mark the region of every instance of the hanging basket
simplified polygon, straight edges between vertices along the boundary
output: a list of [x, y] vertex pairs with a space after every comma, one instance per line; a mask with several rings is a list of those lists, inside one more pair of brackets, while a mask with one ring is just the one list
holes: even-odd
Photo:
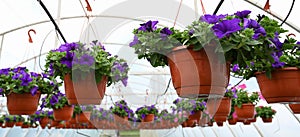
[[287, 68], [277, 69], [271, 73], [272, 77], [271, 79], [268, 78], [265, 73], [256, 73], [256, 78], [260, 88], [262, 94], [268, 103], [287, 103], [300, 102], [300, 72], [298, 68], [294, 67], [289, 67]]
[[[180, 46], [175, 48], [167, 55], [168, 59], [168, 64], [170, 69], [173, 85], [178, 95], [179, 96], [184, 98], [189, 97], [207, 97], [211, 94], [216, 95], [223, 96], [225, 92], [225, 88], [227, 87], [229, 80], [230, 63], [221, 63], [216, 55], [213, 48], [206, 48], [206, 50], [202, 49], [199, 51], [195, 51], [191, 48], [186, 48], [186, 46]], [[209, 66], [211, 62], [212, 67]], [[209, 55], [206, 54], [209, 53]]]
[[93, 73], [89, 73], [84, 80], [76, 81], [78, 82], [74, 82], [71, 80], [71, 76], [72, 75], [68, 74], [64, 76], [64, 84], [65, 88], [66, 96], [68, 99], [68, 103], [71, 104], [76, 105], [78, 104], [82, 105], [86, 105], [90, 104], [99, 105], [101, 102], [104, 96], [106, 88], [107, 78], [106, 76], [102, 77], [102, 80], [98, 83], [96, 85]]
[[217, 126], [221, 126], [223, 125], [223, 121], [224, 123], [227, 119], [229, 114], [230, 114], [231, 108], [231, 99], [227, 97], [223, 97], [221, 100], [220, 105], [217, 110], [214, 116], [214, 121], [219, 125]]
[[300, 114], [300, 104], [289, 104], [290, 109], [292, 110], [294, 114]]
[[70, 121], [72, 117], [73, 113], [73, 106], [64, 106], [63, 108], [57, 109], [53, 109], [54, 120], [57, 121]]
[[254, 118], [255, 106], [256, 105], [249, 103], [245, 103], [247, 104], [242, 104], [242, 107], [240, 108], [236, 106], [234, 108], [236, 112], [238, 119], [244, 120], [246, 119], [250, 119]]
[[33, 96], [32, 97], [31, 93], [24, 93], [20, 94], [12, 92], [13, 93], [8, 94], [7, 97], [7, 108], [10, 115], [30, 115], [34, 114], [37, 109], [39, 102], [40, 96], [41, 98], [41, 94], [42, 93], [38, 92]]

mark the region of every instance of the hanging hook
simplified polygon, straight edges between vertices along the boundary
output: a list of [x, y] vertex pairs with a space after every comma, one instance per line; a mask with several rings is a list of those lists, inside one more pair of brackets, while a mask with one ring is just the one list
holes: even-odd
[[91, 13], [92, 9], [88, 1], [89, 0], [85, 0], [86, 4], [87, 2], [87, 8], [86, 6], [88, 12], [89, 10]]
[[266, 11], [270, 10], [270, 6], [272, 5], [269, 4], [269, 0], [267, 0], [265, 5], [264, 8], [265, 12]]
[[36, 31], [34, 29], [30, 29], [28, 32], [29, 39], [29, 43], [33, 43], [32, 38], [30, 34], [30, 32], [34, 32], [32, 33], [36, 34]]

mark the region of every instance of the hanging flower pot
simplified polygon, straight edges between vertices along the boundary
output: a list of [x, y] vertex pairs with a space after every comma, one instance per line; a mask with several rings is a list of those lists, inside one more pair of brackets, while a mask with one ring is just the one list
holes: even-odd
[[240, 108], [236, 106], [234, 107], [236, 108], [234, 108], [239, 119], [245, 119], [254, 118], [254, 114], [255, 108], [254, 104], [250, 103], [245, 103], [247, 104], [242, 104], [241, 108]]
[[57, 109], [53, 109], [54, 120], [57, 121], [67, 121], [71, 120], [73, 112], [73, 106], [64, 106], [63, 108]]
[[230, 114], [231, 108], [231, 99], [227, 97], [223, 97], [221, 100], [220, 105], [217, 110], [214, 116], [214, 121], [220, 126], [221, 126], [224, 124], [222, 123], [226, 121], [229, 114]]
[[209, 94], [213, 94], [223, 96], [225, 92], [225, 88], [227, 87], [229, 79], [229, 69], [230, 63], [221, 63], [214, 52], [213, 48], [202, 49], [199, 51], [195, 51], [191, 48], [186, 48], [185, 46], [181, 46], [173, 49], [168, 55], [168, 62], [172, 78], [172, 81], [177, 93], [180, 97], [208, 97]]
[[300, 114], [300, 104], [289, 104], [290, 109], [292, 110], [294, 114]]
[[286, 68], [278, 69], [271, 73], [272, 78], [270, 79], [267, 77], [265, 73], [256, 73], [256, 78], [260, 88], [262, 94], [268, 103], [287, 103], [300, 102], [300, 80], [299, 82], [300, 76], [300, 72], [298, 68], [294, 67], [290, 67]]
[[33, 97], [31, 93], [24, 93], [20, 94], [12, 92], [11, 93], [7, 95], [7, 108], [9, 112], [10, 115], [29, 115], [34, 114], [37, 109], [38, 105], [38, 102], [40, 98], [41, 93], [39, 92], [37, 92]]
[[92, 73], [86, 76], [86, 78], [75, 82], [76, 81], [72, 81], [71, 78], [70, 74], [68, 74], [64, 76], [64, 80], [66, 96], [68, 99], [69, 104], [79, 104], [83, 105], [90, 104], [100, 104], [104, 96], [106, 88], [107, 78], [106, 76], [102, 78], [100, 82], [96, 84], [94, 76], [93, 77]]

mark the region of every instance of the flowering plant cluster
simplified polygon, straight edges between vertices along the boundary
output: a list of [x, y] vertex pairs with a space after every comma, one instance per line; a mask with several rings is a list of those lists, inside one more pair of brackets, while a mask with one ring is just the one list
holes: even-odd
[[154, 106], [156, 105], [146, 106], [146, 105], [138, 108], [137, 109], [135, 112], [135, 113], [139, 119], [143, 119], [147, 116], [146, 115], [150, 114], [154, 114], [156, 117], [158, 114], [158, 109]]
[[45, 108], [56, 109], [60, 109], [64, 107], [65, 106], [69, 105], [68, 102], [67, 98], [66, 98], [65, 94], [64, 94], [59, 91], [57, 91], [52, 94], [48, 94], [46, 97], [42, 98], [42, 103], [40, 107], [41, 107], [41, 109]]
[[91, 114], [91, 120], [100, 120], [98, 121], [103, 120], [107, 120], [112, 121], [114, 117], [113, 116], [113, 112], [112, 114], [111, 110], [107, 110], [102, 108], [94, 108]]
[[47, 117], [51, 119], [54, 119], [53, 115], [53, 111], [51, 110], [39, 110], [35, 112], [35, 114], [28, 116], [34, 121], [39, 121], [43, 118]]
[[256, 104], [259, 100], [260, 99], [259, 96], [258, 92], [253, 92], [250, 94], [244, 89], [239, 89], [237, 92], [237, 98], [235, 98], [232, 100], [232, 104], [235, 106], [238, 106], [239, 108], [243, 105], [241, 104], [248, 103]]
[[110, 107], [111, 112], [121, 117], [125, 117], [132, 118], [134, 117], [134, 113], [132, 109], [128, 106], [126, 101], [125, 100], [121, 100], [116, 102], [113, 104], [115, 105]]
[[93, 105], [75, 105], [74, 107], [73, 114], [74, 117], [74, 114], [79, 114], [84, 112], [88, 112], [86, 111], [91, 112], [94, 110], [95, 106]]
[[256, 112], [257, 114], [256, 115], [262, 118], [273, 118], [273, 117], [276, 113], [276, 111], [275, 110], [270, 107], [272, 106], [259, 106], [257, 107], [256, 108]]
[[138, 54], [138, 58], [141, 59], [143, 58], [148, 60], [153, 67], [164, 66], [168, 65], [167, 60], [166, 54], [170, 52], [174, 47], [182, 45], [183, 35], [184, 37], [183, 32], [180, 31], [173, 28], [163, 27], [157, 27], [158, 21], [151, 21], [151, 20], [145, 23], [141, 24], [140, 23], [140, 27], [133, 30], [134, 37], [133, 41], [129, 44], [129, 46], [135, 49], [135, 53]]
[[5, 122], [21, 122], [25, 121], [25, 118], [20, 115], [4, 115], [1, 117], [3, 117]]
[[116, 56], [111, 56], [111, 54], [105, 51], [104, 47], [101, 43], [97, 41], [93, 41], [90, 46], [79, 42], [75, 43], [76, 42], [70, 43], [62, 44], [58, 49], [50, 51], [47, 56], [46, 60], [46, 64], [47, 72], [53, 73], [55, 77], [59, 76], [63, 81], [63, 77], [67, 74], [71, 74], [75, 72], [77, 74], [71, 79], [74, 81], [83, 79], [92, 72], [95, 72], [95, 79], [98, 84], [104, 75], [108, 77], [108, 86], [116, 82], [121, 81], [126, 87], [128, 76], [127, 76], [129, 69], [127, 64], [124, 59], [120, 59]]
[[187, 120], [188, 118], [188, 114], [184, 114], [185, 110], [184, 112], [178, 112], [178, 113], [175, 111], [174, 111], [171, 113], [170, 113], [166, 110], [161, 111], [158, 115], [158, 120], [167, 120], [171, 122], [177, 123], [181, 123]]
[[55, 79], [51, 76], [47, 74], [44, 73], [40, 74], [33, 72], [29, 72], [29, 70], [25, 67], [17, 67], [15, 68], [10, 68], [0, 69], [0, 95], [4, 96], [9, 94], [12, 92], [21, 94], [24, 93], [31, 93], [32, 96], [36, 94], [39, 90], [42, 94], [47, 94], [51, 93], [58, 84]]
[[256, 72], [264, 72], [271, 79], [271, 72], [279, 68], [290, 67], [300, 67], [300, 52], [299, 48], [300, 46], [300, 42], [291, 37], [293, 34], [288, 34], [282, 43], [280, 39], [282, 37], [280, 36], [289, 31], [282, 28], [280, 24], [275, 20], [271, 19], [267, 16], [263, 16], [259, 24], [266, 29], [266, 37], [259, 38], [263, 43], [253, 48], [254, 49], [253, 53], [255, 57], [248, 61], [246, 67], [236, 63], [235, 75], [242, 76], [246, 79], [248, 79], [254, 76]]
[[203, 111], [206, 107], [206, 101], [205, 103], [204, 99], [196, 98], [198, 99], [189, 99], [185, 98], [181, 99], [179, 98], [172, 102], [176, 105], [176, 108], [173, 108], [173, 112], [175, 110], [178, 112], [182, 112], [186, 111], [190, 113], [190, 114], [194, 114], [197, 111]]

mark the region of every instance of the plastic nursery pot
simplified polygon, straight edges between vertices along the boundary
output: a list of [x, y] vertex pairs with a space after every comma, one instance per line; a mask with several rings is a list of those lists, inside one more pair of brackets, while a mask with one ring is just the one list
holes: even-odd
[[50, 125], [51, 120], [47, 117], [44, 117], [39, 120], [40, 125], [42, 128], [43, 130], [49, 123]]
[[254, 118], [255, 105], [250, 103], [245, 103], [247, 104], [242, 104], [241, 108], [240, 108], [236, 106], [234, 107], [236, 108], [234, 108], [239, 119], [247, 119]]
[[155, 115], [153, 114], [147, 114], [143, 120], [142, 118], [142, 122], [150, 122], [154, 121], [154, 119]]
[[230, 63], [223, 63], [219, 60], [218, 56], [215, 52], [214, 48], [204, 48], [198, 51], [194, 51], [193, 48], [188, 47], [184, 46], [180, 46], [175, 48], [167, 55], [168, 59], [168, 63], [170, 70], [173, 84], [178, 96], [185, 98], [188, 97], [205, 97], [207, 98], [210, 94], [222, 96], [224, 94], [229, 81]]
[[261, 93], [268, 103], [289, 103], [300, 102], [300, 71], [298, 68], [294, 67], [286, 67], [288, 68], [284, 68], [278, 69], [276, 70], [271, 73], [272, 77], [271, 79], [268, 78], [265, 73], [261, 73], [259, 72], [255, 73], [258, 84], [260, 88]]
[[64, 106], [63, 108], [57, 109], [53, 109], [54, 120], [57, 121], [67, 121], [71, 120], [73, 113], [73, 108], [74, 110], [73, 106]]
[[84, 105], [93, 104], [97, 105], [100, 104], [104, 96], [106, 88], [107, 78], [106, 76], [102, 77], [102, 79], [99, 83], [95, 83], [95, 79], [93, 73], [91, 73], [87, 75], [87, 77], [83, 80], [76, 81], [76, 82], [71, 80], [71, 75], [69, 74], [65, 75], [64, 78], [64, 83], [66, 96], [68, 99], [68, 103], [71, 104], [75, 105], [79, 104]]
[[41, 94], [42, 93], [38, 92], [33, 96], [32, 97], [31, 93], [24, 93], [20, 94], [12, 92], [8, 95], [7, 96], [7, 108], [10, 115], [31, 115], [35, 113], [37, 109], [38, 105], [38, 102], [40, 98]]
[[77, 123], [88, 123], [90, 120], [91, 112], [84, 112], [76, 115], [76, 119]]
[[265, 123], [271, 123], [272, 122], [272, 118], [262, 118], [262, 121]]
[[214, 120], [217, 124], [221, 126], [222, 125], [224, 124], [222, 123], [226, 121], [229, 114], [230, 114], [231, 106], [231, 99], [227, 97], [223, 97], [220, 103], [220, 105], [217, 110], [214, 116]]

